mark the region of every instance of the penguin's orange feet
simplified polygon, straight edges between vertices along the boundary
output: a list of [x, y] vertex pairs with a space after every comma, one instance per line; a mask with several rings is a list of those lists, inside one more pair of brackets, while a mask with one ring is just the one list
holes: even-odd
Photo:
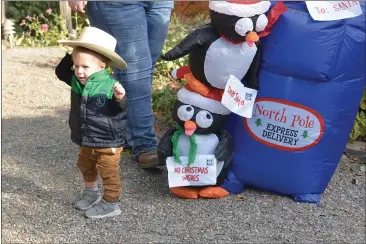
[[172, 194], [178, 197], [186, 199], [197, 199], [199, 195], [198, 193], [200, 189], [188, 187], [171, 187], [170, 190]]
[[229, 195], [229, 192], [224, 189], [224, 188], [217, 186], [208, 186], [210, 187], [206, 187], [200, 190], [198, 194], [199, 194], [200, 197], [205, 198], [221, 198], [225, 197]]

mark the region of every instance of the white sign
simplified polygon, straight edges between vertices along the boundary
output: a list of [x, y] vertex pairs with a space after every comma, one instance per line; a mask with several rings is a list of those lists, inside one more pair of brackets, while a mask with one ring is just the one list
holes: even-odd
[[307, 8], [311, 16], [314, 20], [321, 21], [329, 21], [350, 18], [358, 16], [362, 14], [362, 10], [359, 1], [306, 1]]
[[174, 159], [174, 157], [168, 157], [166, 161], [167, 168], [168, 172], [168, 177], [169, 187], [188, 186], [196, 186], [211, 185], [215, 185], [218, 174], [221, 170], [223, 165], [223, 161], [218, 163], [214, 155], [197, 155], [195, 160], [192, 164], [188, 166], [188, 156], [181, 156], [180, 158], [183, 164], [178, 164]]
[[320, 114], [315, 111], [305, 106], [283, 100], [268, 98], [260, 98], [256, 101], [253, 118], [249, 119], [245, 119], [244, 124], [250, 135], [256, 140], [266, 145], [277, 149], [289, 151], [302, 151], [314, 146], [319, 142], [323, 134], [324, 128], [324, 121]]
[[252, 116], [255, 99], [257, 95], [257, 91], [253, 89], [247, 88], [234, 76], [230, 75], [223, 94], [222, 98], [221, 103], [230, 110], [230, 111], [243, 117], [251, 118]]

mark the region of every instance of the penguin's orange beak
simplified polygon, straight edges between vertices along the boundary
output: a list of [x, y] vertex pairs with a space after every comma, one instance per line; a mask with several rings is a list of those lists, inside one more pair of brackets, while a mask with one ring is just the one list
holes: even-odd
[[192, 121], [185, 121], [184, 125], [185, 131], [185, 133], [187, 136], [191, 136], [193, 134], [197, 127], [196, 123]]
[[256, 41], [257, 42], [259, 39], [259, 37], [257, 33], [253, 31], [247, 34], [245, 40], [246, 38], [246, 41], [250, 47], [252, 47]]

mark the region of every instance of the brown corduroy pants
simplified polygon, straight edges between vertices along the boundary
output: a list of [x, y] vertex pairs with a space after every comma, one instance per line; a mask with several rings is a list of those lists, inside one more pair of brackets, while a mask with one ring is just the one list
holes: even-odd
[[122, 188], [121, 189], [121, 184], [119, 172], [119, 168], [120, 154], [123, 149], [121, 148], [91, 148], [81, 147], [79, 152], [78, 161], [78, 166], [83, 176], [84, 181], [89, 183], [93, 182], [97, 182], [98, 178], [98, 170], [103, 181], [104, 189], [104, 200], [108, 202], [116, 202], [119, 200]]

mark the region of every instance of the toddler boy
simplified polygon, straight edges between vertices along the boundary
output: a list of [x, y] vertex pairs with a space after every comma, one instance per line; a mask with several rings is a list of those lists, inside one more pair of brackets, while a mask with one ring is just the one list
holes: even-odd
[[[71, 86], [71, 108], [69, 118], [69, 126], [71, 130], [71, 140], [80, 146], [77, 164], [82, 174], [84, 182], [84, 189], [81, 199], [76, 202], [75, 208], [86, 211], [85, 216], [89, 218], [101, 218], [119, 215], [121, 211], [118, 203], [120, 198], [121, 188], [119, 169], [120, 154], [125, 143], [125, 132], [127, 117], [127, 102], [124, 89], [119, 82], [111, 78], [108, 69], [108, 65], [121, 69], [126, 69], [126, 64], [123, 59], [114, 52], [117, 43], [115, 38], [102, 30], [92, 27], [86, 27], [82, 32], [79, 39], [75, 41], [59, 41], [59, 43], [73, 47], [72, 55], [67, 54], [58, 65], [55, 72], [58, 78]], [[104, 190], [103, 200], [98, 187], [98, 171], [103, 180]]]

